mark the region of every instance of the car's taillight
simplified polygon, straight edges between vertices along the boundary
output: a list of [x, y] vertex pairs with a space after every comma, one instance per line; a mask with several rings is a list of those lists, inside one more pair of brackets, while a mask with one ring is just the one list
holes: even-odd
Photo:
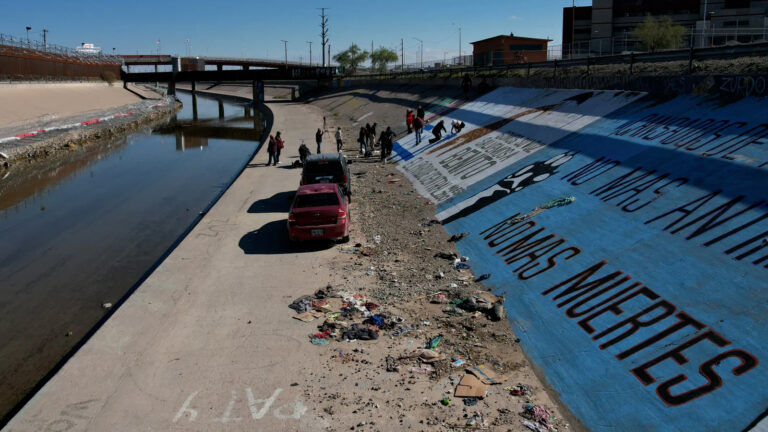
[[338, 211], [337, 219], [337, 223], [343, 222], [346, 218], [347, 216], [345, 211], [340, 209]]
[[288, 224], [292, 225], [296, 223], [296, 221], [295, 214], [291, 213], [289, 213], [288, 218]]

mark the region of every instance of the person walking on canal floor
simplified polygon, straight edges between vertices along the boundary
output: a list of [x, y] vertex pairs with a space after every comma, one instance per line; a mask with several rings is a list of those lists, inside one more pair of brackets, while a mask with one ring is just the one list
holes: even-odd
[[281, 137], [281, 133], [282, 132], [278, 131], [275, 136], [275, 140], [276, 144], [275, 149], [275, 154], [274, 158], [275, 160], [274, 165], [280, 164], [279, 159], [281, 151], [284, 147], [284, 143], [282, 138]]
[[413, 126], [415, 130], [415, 134], [416, 144], [417, 145], [421, 143], [423, 129], [424, 125], [424, 121], [422, 117], [419, 117], [418, 115], [414, 118], [413, 122]]
[[266, 165], [269, 166], [269, 165], [273, 165], [275, 158], [277, 143], [273, 135], [270, 135], [269, 138], [267, 149], [268, 155], [268, 161]]
[[408, 134], [412, 133], [413, 125], [414, 115], [412, 110], [408, 109], [406, 113], [406, 120], [407, 132]]
[[317, 150], [317, 154], [321, 154], [321, 146], [322, 142], [323, 132], [320, 127], [319, 129], [318, 127], [315, 138], [316, 138]]
[[337, 148], [337, 152], [340, 153], [342, 152], [343, 145], [341, 128], [339, 126], [335, 134]]

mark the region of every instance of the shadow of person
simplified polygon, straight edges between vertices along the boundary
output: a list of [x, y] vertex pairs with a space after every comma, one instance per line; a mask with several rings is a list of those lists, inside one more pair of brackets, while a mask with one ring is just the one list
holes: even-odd
[[245, 254], [254, 255], [286, 254], [293, 253], [302, 253], [311, 252], [329, 249], [334, 246], [335, 242], [329, 241], [305, 242], [293, 244], [289, 241], [286, 220], [284, 219], [270, 222], [258, 229], [247, 233], [239, 240], [238, 246], [242, 249]]
[[277, 193], [270, 197], [256, 201], [248, 208], [247, 213], [267, 213], [274, 212], [287, 213], [290, 209], [291, 201], [295, 195], [295, 191], [286, 191]]

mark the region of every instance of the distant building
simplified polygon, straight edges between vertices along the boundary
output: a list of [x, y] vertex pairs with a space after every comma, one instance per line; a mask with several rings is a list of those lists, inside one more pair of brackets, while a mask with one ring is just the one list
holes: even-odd
[[81, 46], [75, 48], [75, 51], [81, 54], [100, 54], [102, 50], [101, 49], [100, 47], [96, 47], [94, 44], [90, 43], [86, 43], [82, 42]]
[[549, 39], [541, 39], [515, 36], [511, 34], [509, 35], [501, 35], [470, 43], [473, 45], [473, 61], [475, 66], [494, 66], [532, 62], [547, 61], [547, 52]]
[[574, 8], [569, 7], [563, 8], [563, 56], [567, 57], [574, 43], [574, 54], [606, 54], [638, 50], [637, 43], [633, 35], [634, 29], [650, 15], [656, 18], [668, 16], [676, 23], [689, 29], [684, 46], [704, 47], [724, 45], [734, 43], [747, 43], [765, 40], [768, 27], [768, 0], [594, 0], [592, 6]]

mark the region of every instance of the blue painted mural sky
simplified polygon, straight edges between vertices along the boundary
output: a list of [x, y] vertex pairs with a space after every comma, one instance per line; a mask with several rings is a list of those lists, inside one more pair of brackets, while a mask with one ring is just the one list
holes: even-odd
[[[400, 51], [400, 39], [404, 39], [406, 63], [419, 61], [419, 39], [424, 40], [424, 60], [436, 60], [457, 55], [459, 50], [459, 25], [462, 29], [462, 54], [472, 53], [470, 42], [510, 32], [523, 36], [553, 39], [555, 44], [560, 43], [562, 30], [562, 8], [571, 4], [571, 0], [452, 0], [415, 2], [407, 0], [375, 1], [331, 0], [265, 1], [212, 1], [208, 0], [160, 1], [138, 0], [126, 3], [114, 3], [90, 0], [70, 2], [43, 0], [34, 2], [4, 2], [0, 16], [0, 33], [26, 38], [25, 26], [31, 26], [30, 38], [42, 40], [41, 29], [49, 29], [48, 42], [73, 47], [83, 42], [94, 43], [110, 53], [114, 47], [118, 53], [130, 54], [156, 52], [158, 39], [162, 53], [185, 55], [187, 50], [185, 42], [189, 38], [192, 55], [210, 55], [284, 58], [283, 40], [288, 40], [288, 59], [309, 61], [309, 41], [313, 41], [313, 59], [317, 60], [320, 51], [319, 6], [328, 7], [332, 54], [355, 43], [368, 50], [373, 40], [374, 47], [383, 46]], [[576, 5], [589, 5], [589, 1], [581, 0]]]

